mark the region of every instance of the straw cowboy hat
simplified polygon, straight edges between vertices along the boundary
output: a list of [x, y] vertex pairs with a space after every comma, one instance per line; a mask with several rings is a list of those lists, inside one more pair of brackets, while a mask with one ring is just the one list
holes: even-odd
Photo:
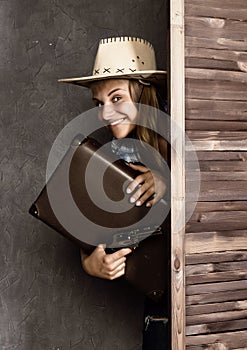
[[84, 86], [89, 87], [91, 83], [99, 80], [119, 78], [122, 79], [135, 79], [143, 81], [141, 82], [157, 83], [165, 79], [166, 75], [166, 71], [156, 69], [156, 64], [154, 48], [149, 42], [143, 39], [134, 37], [114, 37], [110, 38], [102, 39], [99, 44], [92, 73], [92, 76], [61, 79], [57, 80], [60, 82], [71, 83]]

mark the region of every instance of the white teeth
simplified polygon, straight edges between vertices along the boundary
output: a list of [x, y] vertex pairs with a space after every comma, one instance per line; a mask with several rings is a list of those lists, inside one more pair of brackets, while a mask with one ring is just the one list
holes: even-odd
[[110, 126], [111, 124], [113, 126], [123, 122], [125, 118], [121, 118], [123, 119], [116, 120], [112, 122], [110, 122]]

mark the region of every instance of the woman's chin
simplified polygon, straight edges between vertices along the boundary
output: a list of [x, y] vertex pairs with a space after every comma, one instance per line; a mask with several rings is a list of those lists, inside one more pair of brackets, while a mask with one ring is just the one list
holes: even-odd
[[124, 138], [128, 136], [129, 132], [128, 133], [124, 132], [112, 132], [112, 133], [114, 137], [114, 138], [119, 139], [120, 139]]
[[116, 127], [110, 127], [111, 132], [113, 136], [117, 139], [119, 139], [126, 138], [130, 133], [133, 129], [133, 128]]

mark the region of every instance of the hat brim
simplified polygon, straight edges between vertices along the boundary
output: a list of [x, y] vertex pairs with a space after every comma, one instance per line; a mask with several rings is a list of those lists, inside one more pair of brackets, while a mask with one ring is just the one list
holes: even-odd
[[59, 79], [58, 82], [70, 83], [86, 87], [90, 87], [90, 85], [94, 82], [109, 79], [133, 79], [146, 81], [155, 84], [159, 84], [166, 79], [167, 72], [165, 71], [150, 70], [146, 71], [139, 71], [133, 72], [126, 74], [127, 73], [113, 74], [109, 74], [105, 75], [105, 74], [86, 77], [69, 78]]

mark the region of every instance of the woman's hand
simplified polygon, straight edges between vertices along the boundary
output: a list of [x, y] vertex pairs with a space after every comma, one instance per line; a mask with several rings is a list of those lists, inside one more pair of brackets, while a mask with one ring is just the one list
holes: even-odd
[[93, 252], [89, 255], [87, 255], [81, 250], [82, 265], [84, 269], [89, 275], [106, 279], [111, 280], [115, 279], [125, 274], [125, 267], [126, 255], [130, 253], [132, 249], [128, 248], [121, 249], [111, 254], [106, 254], [103, 244], [97, 246]]
[[[129, 166], [134, 169], [143, 173], [139, 175], [130, 184], [127, 188], [126, 192], [129, 193], [133, 192], [133, 193], [130, 199], [131, 203], [135, 203], [137, 207], [146, 202], [146, 206], [149, 207], [158, 202], [165, 194], [167, 188], [164, 177], [157, 171], [152, 171], [144, 166], [139, 165], [135, 165], [130, 163]], [[147, 199], [152, 198], [149, 200]]]

